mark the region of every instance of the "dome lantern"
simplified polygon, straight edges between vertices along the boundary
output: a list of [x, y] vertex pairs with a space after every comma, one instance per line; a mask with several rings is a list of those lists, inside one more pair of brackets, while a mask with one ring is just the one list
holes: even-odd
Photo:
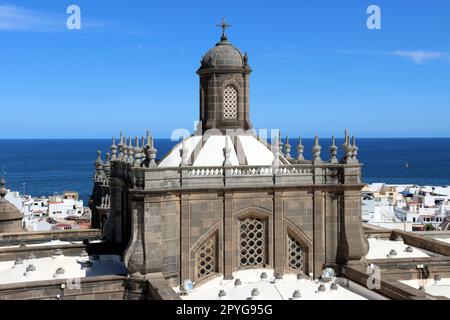
[[210, 129], [217, 129], [224, 133], [229, 129], [241, 129], [245, 131], [252, 128], [249, 116], [249, 75], [252, 71], [248, 63], [248, 57], [247, 53], [243, 54], [241, 51], [228, 41], [228, 37], [225, 32], [226, 28], [230, 27], [223, 18], [221, 25], [222, 31], [220, 41], [204, 55], [202, 56], [201, 65], [197, 72], [200, 78], [200, 121], [202, 128], [202, 133]]

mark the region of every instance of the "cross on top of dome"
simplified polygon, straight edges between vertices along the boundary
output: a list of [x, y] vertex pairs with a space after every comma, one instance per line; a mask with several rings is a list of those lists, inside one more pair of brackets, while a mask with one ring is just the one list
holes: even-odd
[[219, 24], [215, 25], [222, 28], [222, 32], [221, 41], [223, 41], [227, 40], [227, 36], [225, 32], [227, 27], [228, 28], [232, 26], [228, 24], [227, 24], [225, 20], [225, 18], [223, 18], [221, 24]]

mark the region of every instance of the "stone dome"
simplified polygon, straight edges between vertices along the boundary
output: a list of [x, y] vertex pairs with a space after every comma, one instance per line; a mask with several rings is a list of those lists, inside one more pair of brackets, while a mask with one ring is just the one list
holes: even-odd
[[236, 67], [241, 68], [246, 66], [247, 56], [242, 54], [242, 52], [228, 41], [226, 37], [222, 37], [220, 42], [217, 43], [215, 47], [211, 48], [202, 58], [201, 63], [201, 68], [216, 67], [220, 68], [227, 67]]
[[0, 182], [0, 233], [22, 231], [22, 215], [18, 208], [16, 207], [8, 201], [7, 201], [5, 197], [7, 193], [5, 186], [5, 180], [2, 178]]

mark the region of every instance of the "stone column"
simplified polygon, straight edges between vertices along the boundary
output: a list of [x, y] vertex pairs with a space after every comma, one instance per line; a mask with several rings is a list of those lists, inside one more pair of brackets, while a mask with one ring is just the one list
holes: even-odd
[[146, 270], [145, 257], [145, 242], [143, 238], [144, 232], [143, 218], [144, 212], [143, 207], [143, 203], [132, 209], [131, 224], [131, 236], [129, 244], [124, 253], [123, 258], [124, 264], [126, 265], [129, 274], [134, 274], [136, 273], [145, 274]]
[[313, 195], [313, 269], [314, 277], [316, 278], [321, 275], [324, 263], [326, 262], [325, 249], [325, 215], [324, 200], [324, 196], [321, 190], [314, 190]]
[[110, 197], [111, 200], [110, 205], [110, 213], [105, 224], [103, 228], [103, 233], [108, 242], [111, 242], [117, 245], [121, 246], [122, 224], [122, 218], [123, 210], [122, 203], [123, 205], [122, 192], [122, 182], [117, 178], [111, 178]]
[[233, 223], [234, 225], [233, 216], [233, 210], [232, 205], [233, 197], [232, 193], [226, 192], [224, 194], [224, 212], [223, 216], [224, 226], [224, 251], [223, 249], [224, 257], [224, 268], [223, 266], [224, 274], [224, 279], [228, 280], [233, 278], [232, 273], [234, 270], [234, 262], [233, 256], [235, 251], [234, 249], [235, 247], [233, 239]]
[[180, 214], [181, 224], [180, 222], [181, 230], [181, 236], [180, 260], [181, 276], [180, 283], [182, 284], [184, 280], [189, 279], [190, 277], [190, 214], [189, 195], [181, 194]]
[[286, 241], [285, 236], [283, 233], [283, 203], [282, 192], [278, 191], [274, 191], [274, 207], [273, 211], [274, 219], [274, 244], [273, 248], [274, 252], [274, 273], [283, 273], [284, 267], [284, 242]]
[[341, 200], [342, 204], [341, 209], [340, 222], [341, 236], [339, 240], [340, 242], [338, 248], [338, 262], [344, 264], [350, 261], [360, 261], [368, 253], [368, 243], [364, 236], [364, 233], [361, 220], [361, 193], [359, 189], [345, 189]]
[[162, 231], [161, 222], [161, 205], [162, 199], [158, 197], [145, 199], [145, 213], [144, 218], [145, 232], [144, 236], [145, 244], [145, 255], [147, 268], [146, 273], [155, 272], [161, 272], [162, 268], [163, 255], [161, 229]]

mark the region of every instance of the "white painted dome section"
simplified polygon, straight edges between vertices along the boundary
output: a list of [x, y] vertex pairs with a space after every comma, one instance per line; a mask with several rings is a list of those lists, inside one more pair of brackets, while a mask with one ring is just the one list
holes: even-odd
[[[162, 159], [158, 166], [161, 167], [173, 167], [180, 166], [181, 162], [181, 161], [180, 151], [182, 147], [182, 142], [180, 142]], [[191, 157], [193, 151], [197, 145], [202, 139], [202, 136], [193, 136], [186, 138], [184, 141], [185, 147], [188, 151], [188, 157]]]
[[242, 146], [242, 149], [245, 155], [246, 161], [248, 165], [271, 165], [274, 159], [274, 155], [272, 151], [266, 146], [261, 142], [257, 140], [254, 136], [250, 136], [239, 136], [238, 138]]
[[228, 141], [228, 146], [230, 149], [230, 161], [232, 166], [238, 166], [239, 164], [238, 158], [231, 139], [230, 136], [209, 136], [206, 141], [195, 160], [193, 165], [194, 167], [201, 166], [222, 166], [225, 160], [224, 152], [223, 150], [226, 144], [226, 138]]
[[[212, 135], [207, 137], [198, 135], [189, 137], [184, 140], [185, 149], [187, 150], [188, 166], [200, 167], [223, 166], [225, 158], [224, 153], [224, 149], [226, 145], [227, 140], [230, 151], [230, 162], [232, 166], [246, 165], [253, 166], [268, 166], [272, 165], [274, 158], [274, 154], [269, 147], [252, 135], [241, 135], [234, 137], [230, 136]], [[180, 166], [181, 162], [180, 150], [184, 144], [180, 142], [162, 159], [158, 165], [160, 167], [176, 167]], [[280, 155], [280, 160], [282, 164], [288, 163], [286, 159]]]

